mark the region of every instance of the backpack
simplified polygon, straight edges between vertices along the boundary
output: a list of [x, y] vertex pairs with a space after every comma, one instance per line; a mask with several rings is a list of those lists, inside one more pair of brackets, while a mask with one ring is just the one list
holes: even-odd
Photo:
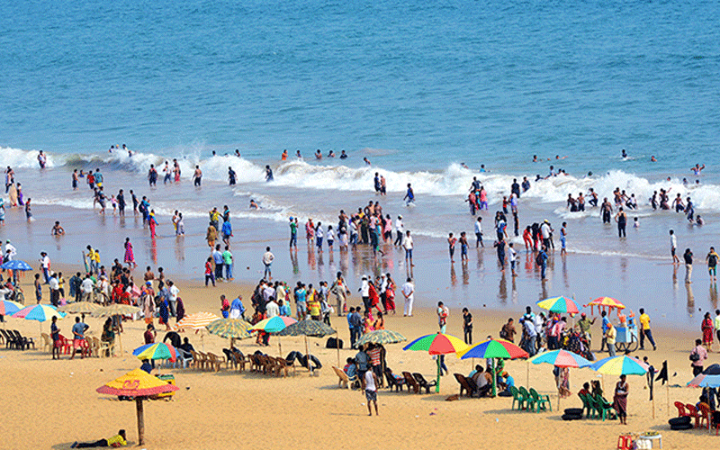
[[499, 337], [502, 339], [506, 339], [508, 338], [508, 334], [504, 326], [502, 327], [499, 333]]
[[714, 267], [717, 265], [718, 259], [717, 261], [717, 256], [714, 254], [709, 254], [708, 257], [708, 265], [712, 267]]
[[541, 266], [543, 263], [543, 256], [542, 258], [543, 253], [539, 251], [535, 259], [538, 266]]

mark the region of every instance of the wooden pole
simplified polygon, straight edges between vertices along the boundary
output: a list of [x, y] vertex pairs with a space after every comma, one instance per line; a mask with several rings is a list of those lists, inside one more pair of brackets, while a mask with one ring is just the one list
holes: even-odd
[[144, 445], [144, 418], [143, 401], [143, 397], [136, 397], [136, 407], [138, 426], [138, 437], [139, 441], [138, 445]]
[[311, 363], [309, 359], [309, 353], [307, 340], [307, 336], [304, 336], [305, 345], [306, 349], [306, 355], [307, 367], [310, 373], [311, 376], [312, 374], [312, 370], [310, 369], [311, 365]]
[[340, 367], [340, 360], [339, 343], [339, 338], [337, 338], [336, 341], [337, 359], [337, 363], [339, 369]]
[[669, 387], [669, 381], [666, 382], [667, 398], [667, 412], [669, 416], [670, 414], [670, 399], [669, 394], [670, 396]]
[[437, 355], [437, 374], [436, 389], [436, 393], [439, 393], [440, 386], [441, 372], [441, 365], [440, 356], [442, 355]]
[[653, 419], [655, 419], [655, 396], [653, 395], [652, 405], [652, 409]]
[[526, 385], [528, 388], [528, 390], [530, 386], [529, 383], [529, 370], [530, 364], [529, 360], [527, 361], [526, 362], [526, 369], [527, 367], [526, 376]]

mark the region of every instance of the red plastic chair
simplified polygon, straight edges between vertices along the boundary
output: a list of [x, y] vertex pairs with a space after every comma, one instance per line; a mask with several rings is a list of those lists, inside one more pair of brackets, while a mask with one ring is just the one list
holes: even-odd
[[632, 435], [620, 435], [618, 438], [617, 450], [632, 450], [633, 446], [633, 442]]
[[711, 417], [711, 413], [710, 406], [706, 403], [699, 403], [698, 410], [700, 414], [699, 427], [702, 428], [706, 428], [710, 430]]
[[678, 410], [678, 417], [683, 417], [688, 416], [688, 414], [685, 408], [685, 404], [679, 401], [675, 401], [674, 404], [675, 406]]
[[686, 404], [686, 406], [688, 413], [687, 415], [694, 418], [695, 420], [695, 428], [699, 428], [699, 421], [701, 417], [698, 413], [697, 409], [694, 405], [690, 404]]
[[59, 340], [62, 351], [61, 353], [66, 354], [70, 354], [70, 353], [72, 349], [72, 342], [70, 341], [62, 335], [59, 335]]

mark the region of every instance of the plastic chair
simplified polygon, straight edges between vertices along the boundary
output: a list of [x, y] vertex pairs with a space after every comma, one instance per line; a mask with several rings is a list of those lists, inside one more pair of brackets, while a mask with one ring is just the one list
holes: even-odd
[[551, 401], [550, 400], [549, 395], [540, 395], [534, 388], [530, 388], [529, 392], [535, 404], [536, 412], [540, 412], [541, 409], [546, 410], [552, 411]]
[[517, 388], [513, 386], [510, 386], [510, 391], [512, 395], [513, 399], [511, 410], [514, 410], [516, 401], [518, 404], [518, 410], [525, 409], [525, 398], [522, 396]]
[[43, 342], [43, 351], [52, 351], [53, 345], [49, 335], [45, 333], [41, 333], [41, 337]]
[[535, 405], [535, 400], [530, 394], [527, 390], [526, 388], [522, 386], [518, 388], [518, 390], [525, 402], [525, 408], [527, 411], [531, 411], [534, 409]]
[[620, 435], [618, 438], [617, 450], [632, 450], [633, 448], [633, 442], [632, 435]]
[[674, 405], [678, 410], [678, 417], [684, 417], [689, 415], [687, 412], [683, 403], [675, 400]]
[[578, 394], [583, 404], [583, 412], [586, 417], [590, 418], [594, 417], [595, 412], [594, 403], [591, 398], [588, 394]]
[[688, 414], [687, 415], [695, 419], [695, 428], [699, 428], [699, 421], [701, 417], [698, 413], [697, 409], [694, 405], [690, 404], [686, 404], [686, 408], [688, 412]]
[[599, 414], [599, 418], [601, 418], [604, 422], [608, 417], [612, 420], [615, 416], [615, 411], [612, 405], [606, 400], [601, 396], [597, 395], [594, 399], [596, 405], [596, 409]]
[[[711, 413], [710, 406], [706, 403], [700, 403], [698, 406], [698, 410], [700, 414], [699, 425], [700, 428], [706, 428], [710, 430], [711, 417]], [[702, 424], [705, 423], [705, 425]]]

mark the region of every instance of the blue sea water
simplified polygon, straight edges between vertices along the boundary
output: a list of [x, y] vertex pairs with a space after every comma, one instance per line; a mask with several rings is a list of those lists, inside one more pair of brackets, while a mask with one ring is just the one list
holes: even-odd
[[[130, 148], [157, 153], [191, 149], [204, 152], [240, 149], [245, 157], [275, 159], [282, 149], [301, 149], [307, 156], [317, 148], [350, 151], [390, 168], [402, 168], [411, 160], [415, 169], [442, 169], [451, 161], [508, 171], [518, 169], [535, 154], [547, 158], [558, 154], [571, 156], [563, 166], [572, 173], [623, 168], [642, 173], [678, 171], [698, 162], [716, 162], [720, 93], [720, 7], [716, 2], [662, 1], [515, 1], [345, 2], [205, 1], [103, 2], [61, 1], [1, 2], [0, 13], [0, 143], [7, 147], [77, 154], [104, 151], [113, 143], [127, 143]], [[622, 147], [639, 160], [623, 165], [618, 156]], [[661, 161], [651, 169], [646, 162], [652, 153]]]

